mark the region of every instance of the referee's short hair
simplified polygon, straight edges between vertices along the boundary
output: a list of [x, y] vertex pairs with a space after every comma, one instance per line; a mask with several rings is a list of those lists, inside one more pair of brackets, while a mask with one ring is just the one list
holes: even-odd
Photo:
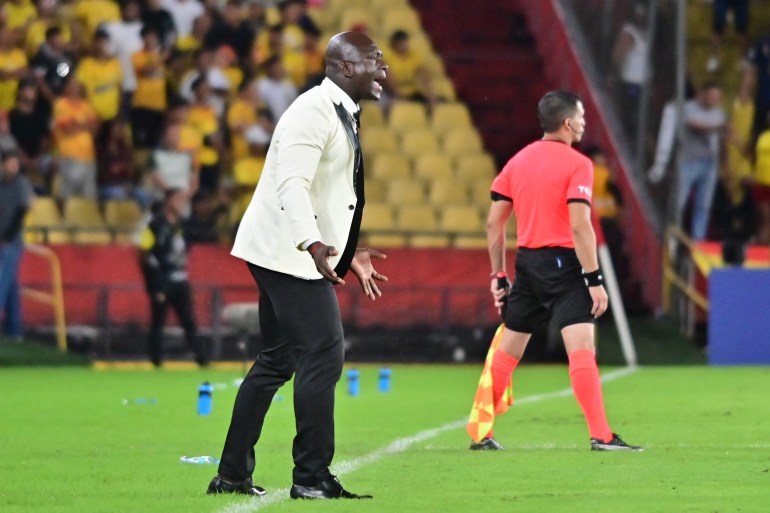
[[557, 131], [564, 120], [573, 116], [581, 99], [576, 94], [566, 91], [550, 91], [543, 96], [538, 104], [538, 120], [541, 128], [545, 133], [549, 133]]

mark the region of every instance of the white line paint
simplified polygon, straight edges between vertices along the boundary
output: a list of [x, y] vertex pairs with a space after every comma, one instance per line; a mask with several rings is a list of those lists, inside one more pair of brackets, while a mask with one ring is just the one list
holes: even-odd
[[[387, 456], [401, 453], [407, 450], [410, 446], [436, 437], [445, 432], [462, 428], [467, 424], [467, 417], [432, 429], [425, 430], [411, 436], [397, 439], [388, 445], [362, 456], [343, 461], [332, 466], [331, 472], [339, 477], [354, 472], [362, 467], [375, 463]], [[272, 505], [289, 500], [289, 488], [284, 488], [269, 491], [267, 496], [260, 498], [250, 498], [238, 503], [230, 504], [217, 513], [252, 513]], [[534, 395], [516, 399], [515, 406], [570, 396], [573, 392], [571, 388], [566, 388], [558, 391]], [[637, 371], [639, 367], [629, 366], [602, 375], [601, 380], [606, 383], [625, 377]]]

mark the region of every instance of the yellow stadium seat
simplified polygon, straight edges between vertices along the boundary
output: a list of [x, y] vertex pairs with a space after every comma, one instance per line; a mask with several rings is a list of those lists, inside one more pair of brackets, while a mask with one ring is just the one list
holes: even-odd
[[402, 133], [400, 139], [400, 150], [406, 155], [411, 158], [415, 158], [428, 153], [435, 153], [439, 151], [439, 147], [438, 138], [432, 130], [428, 129], [418, 129]]
[[398, 147], [396, 138], [392, 131], [386, 127], [362, 127], [360, 136], [362, 145], [364, 152], [367, 157], [372, 157], [378, 153], [391, 153], [396, 152]]
[[488, 180], [478, 179], [467, 183], [471, 204], [487, 209], [488, 209], [491, 202], [490, 192], [492, 179], [491, 176]]
[[42, 243], [65, 244], [70, 242], [70, 237], [68, 231], [63, 228], [63, 220], [55, 200], [50, 197], [35, 197], [25, 218], [24, 224], [26, 231], [24, 238], [26, 242], [33, 243]]
[[399, 178], [389, 181], [386, 185], [387, 189], [386, 198], [388, 202], [393, 205], [423, 205], [425, 202], [425, 186], [423, 182], [410, 178]]
[[93, 199], [78, 197], [74, 197], [67, 200], [64, 207], [64, 224], [72, 230], [72, 242], [79, 244], [107, 244], [111, 242], [112, 238], [109, 232], [99, 209], [97, 201]]
[[134, 232], [143, 220], [143, 213], [138, 203], [132, 200], [107, 200], [104, 205], [105, 211], [105, 220], [107, 225], [116, 230], [116, 241], [122, 243], [132, 243]]
[[398, 8], [404, 8], [409, 7], [409, 0], [369, 0], [369, 6], [374, 10], [379, 12], [383, 12], [389, 9]]
[[466, 234], [477, 234], [485, 231], [485, 225], [482, 221], [482, 217], [480, 211], [477, 207], [468, 205], [447, 205], [441, 209], [440, 222], [439, 226], [442, 231], [449, 232], [454, 232]]
[[464, 184], [455, 180], [438, 179], [430, 182], [428, 187], [429, 203], [435, 206], [442, 206], [456, 204], [467, 204], [468, 197], [467, 188]]
[[445, 77], [434, 77], [432, 84], [433, 92], [436, 98], [448, 101], [457, 101], [457, 96], [456, 91], [451, 80]]
[[459, 249], [484, 249], [488, 247], [486, 235], [457, 235], [452, 242], [452, 246]]
[[456, 167], [456, 177], [463, 180], [487, 180], [491, 181], [497, 173], [497, 167], [493, 158], [487, 153], [472, 153], [458, 156]]
[[417, 102], [404, 101], [400, 101], [393, 104], [390, 110], [388, 118], [388, 124], [395, 132], [401, 132], [423, 128], [427, 127], [428, 123], [427, 115], [425, 105]]
[[433, 79], [445, 79], [446, 73], [443, 60], [436, 53], [431, 51], [424, 56], [424, 64], [428, 71], [430, 75]]
[[394, 209], [389, 203], [367, 202], [364, 208], [362, 223], [362, 231], [393, 230], [396, 226], [394, 214]]
[[362, 239], [367, 247], [377, 249], [397, 247], [405, 247], [407, 244], [406, 236], [398, 234], [365, 234], [362, 235]]
[[435, 210], [432, 206], [424, 205], [404, 205], [398, 207], [396, 218], [396, 225], [399, 229], [407, 231], [428, 232], [436, 231], [438, 227]]
[[450, 246], [450, 239], [448, 236], [439, 234], [433, 235], [428, 235], [414, 234], [409, 237], [409, 246], [415, 248], [445, 248]]
[[451, 157], [459, 157], [463, 155], [474, 153], [478, 153], [483, 151], [483, 144], [479, 135], [475, 128], [471, 126], [466, 126], [452, 129], [444, 134], [442, 140], [442, 151], [447, 155]]
[[368, 175], [380, 180], [387, 180], [395, 178], [405, 178], [411, 176], [411, 165], [409, 159], [398, 153], [381, 153], [373, 157], [371, 166], [367, 168]]
[[458, 127], [468, 127], [472, 126], [472, 120], [468, 109], [466, 105], [461, 103], [452, 102], [450, 103], [441, 103], [437, 104], [431, 117], [431, 126], [437, 133], [442, 134], [446, 133]]
[[376, 203], [385, 201], [387, 188], [386, 186], [387, 182], [376, 178], [366, 177], [365, 193], [366, 201]]
[[427, 153], [415, 157], [414, 166], [414, 175], [419, 178], [430, 180], [440, 179], [441, 180], [453, 180], [453, 170], [452, 161], [447, 157], [440, 153]]
[[403, 30], [411, 34], [419, 34], [422, 30], [421, 23], [417, 13], [412, 7], [399, 7], [387, 9], [382, 16], [381, 28], [379, 32], [383, 38], [389, 38], [394, 31], [399, 30]]
[[360, 103], [361, 107], [361, 116], [360, 121], [362, 126], [364, 127], [385, 126], [385, 121], [383, 111], [377, 103], [373, 101], [363, 101]]

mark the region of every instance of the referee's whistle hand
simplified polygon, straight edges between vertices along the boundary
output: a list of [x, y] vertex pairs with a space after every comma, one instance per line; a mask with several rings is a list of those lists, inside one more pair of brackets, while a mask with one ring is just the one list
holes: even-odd
[[593, 304], [591, 312], [594, 318], [598, 318], [607, 310], [609, 301], [606, 291], [603, 286], [599, 285], [600, 286], [589, 287], [588, 289], [592, 299]]

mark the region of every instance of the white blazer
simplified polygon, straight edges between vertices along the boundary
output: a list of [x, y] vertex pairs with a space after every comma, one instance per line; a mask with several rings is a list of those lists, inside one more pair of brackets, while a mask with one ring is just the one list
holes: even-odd
[[339, 260], [347, 242], [357, 200], [353, 183], [354, 148], [335, 109], [335, 104], [342, 104], [348, 112], [354, 113], [358, 108], [345, 92], [327, 78], [318, 86], [299, 96], [282, 116], [276, 126], [262, 174], [250, 203], [239, 226], [231, 254], [257, 266], [307, 279], [321, 279], [310, 254], [300, 248], [307, 240], [319, 240], [336, 248], [340, 254], [328, 260], [333, 269]]

